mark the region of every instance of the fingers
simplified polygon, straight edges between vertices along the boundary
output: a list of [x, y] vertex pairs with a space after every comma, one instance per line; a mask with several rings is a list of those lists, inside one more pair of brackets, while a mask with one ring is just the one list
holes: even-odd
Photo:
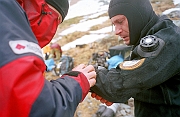
[[95, 71], [95, 68], [91, 65], [89, 65], [85, 67], [84, 70], [89, 72], [94, 71]]
[[72, 69], [74, 70], [72, 71], [79, 71], [83, 73], [88, 79], [88, 80], [94, 78], [96, 78], [96, 73], [94, 67], [91, 65], [86, 66], [85, 64], [81, 64], [76, 67]]
[[81, 69], [85, 68], [87, 66], [85, 64], [81, 64], [72, 69], [72, 71], [79, 71]]
[[94, 86], [96, 82], [97, 81], [93, 78], [89, 80], [90, 87]]
[[87, 72], [86, 77], [90, 79], [95, 78], [96, 78], [96, 74], [95, 69], [92, 65], [89, 65], [83, 69], [85, 70], [83, 71]]
[[86, 66], [85, 64], [81, 64], [76, 67], [74, 68], [73, 69], [72, 71], [78, 71], [83, 73], [86, 77], [89, 82], [90, 86], [90, 87], [94, 86], [96, 82], [95, 77], [96, 79], [96, 75], [95, 68], [91, 65]]
[[95, 71], [95, 68], [91, 65], [86, 66], [85, 64], [81, 64], [72, 69], [72, 71], [77, 71], [86, 72], [90, 73], [89, 72]]
[[90, 71], [92, 72], [88, 72], [85, 74], [88, 79], [96, 78], [96, 72], [94, 71]]

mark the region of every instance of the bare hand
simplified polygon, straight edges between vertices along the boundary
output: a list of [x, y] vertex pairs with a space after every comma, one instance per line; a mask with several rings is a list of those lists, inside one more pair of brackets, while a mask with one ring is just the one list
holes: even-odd
[[91, 93], [91, 97], [97, 99], [98, 101], [99, 99], [101, 103], [105, 103], [107, 106], [111, 106], [113, 103], [114, 102], [110, 102], [97, 95], [96, 93]]
[[95, 85], [96, 81], [96, 75], [95, 68], [91, 65], [86, 66], [85, 64], [81, 64], [76, 67], [71, 70], [74, 71], [78, 71], [83, 73], [87, 78], [89, 82], [90, 86], [91, 87]]

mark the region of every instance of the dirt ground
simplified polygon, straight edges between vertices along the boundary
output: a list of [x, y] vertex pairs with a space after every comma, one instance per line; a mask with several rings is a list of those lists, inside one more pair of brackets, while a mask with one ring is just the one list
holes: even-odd
[[[108, 49], [111, 45], [112, 46], [122, 43], [120, 41], [119, 43], [117, 36], [114, 36], [112, 33], [111, 35], [108, 39], [104, 39], [99, 42], [86, 45], [82, 48], [78, 47], [71, 49], [67, 51], [65, 51], [62, 53], [73, 57], [74, 58], [74, 62], [75, 66], [81, 63], [88, 64], [88, 63], [93, 52], [97, 52], [99, 50], [104, 50], [108, 51]], [[79, 104], [79, 106], [78, 106], [75, 114], [74, 117], [95, 117], [95, 114], [99, 106], [100, 102], [92, 98], [91, 98], [90, 94], [88, 94], [84, 101]], [[157, 2], [152, 2], [153, 7], [155, 10], [157, 14], [159, 14], [165, 10], [170, 8], [174, 7], [171, 0], [159, 0], [160, 1], [157, 5]], [[50, 72], [47, 72], [46, 75], [46, 77], [48, 80], [57, 79], [58, 77], [54, 75]], [[72, 0], [71, 3], [71, 5], [79, 1], [77, 0]], [[171, 1], [171, 3], [167, 3], [170, 1]]]

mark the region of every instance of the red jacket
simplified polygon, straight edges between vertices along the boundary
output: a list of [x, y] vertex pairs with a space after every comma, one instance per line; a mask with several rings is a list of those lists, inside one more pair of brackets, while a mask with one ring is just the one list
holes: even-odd
[[72, 76], [64, 75], [60, 78], [49, 82], [44, 77], [45, 65], [42, 57], [42, 53], [37, 41], [32, 31], [28, 20], [25, 12], [17, 2], [13, 0], [0, 0], [0, 36], [1, 34], [0, 41], [1, 39], [0, 48], [0, 101], [1, 99], [0, 108], [0, 117], [63, 117], [72, 117], [78, 105], [84, 98], [88, 92], [90, 87], [88, 82], [84, 74], [77, 72], [72, 72]]

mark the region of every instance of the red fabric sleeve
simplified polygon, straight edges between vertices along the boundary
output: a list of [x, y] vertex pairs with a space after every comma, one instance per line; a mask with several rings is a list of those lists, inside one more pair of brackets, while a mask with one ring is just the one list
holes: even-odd
[[45, 66], [42, 60], [35, 56], [27, 56], [15, 60], [0, 68], [0, 94], [4, 94], [0, 96], [1, 103], [0, 106], [0, 116], [3, 117], [27, 117], [29, 114], [32, 105], [40, 93], [44, 85], [44, 81], [45, 81], [43, 74], [44, 70], [45, 70]]
[[[79, 73], [77, 77], [73, 76], [68, 76], [70, 77], [77, 81], [79, 84], [82, 90], [82, 100], [81, 100], [82, 102], [88, 93], [90, 88], [90, 85], [86, 77], [83, 73]], [[63, 75], [62, 77], [66, 76], [67, 75]]]

